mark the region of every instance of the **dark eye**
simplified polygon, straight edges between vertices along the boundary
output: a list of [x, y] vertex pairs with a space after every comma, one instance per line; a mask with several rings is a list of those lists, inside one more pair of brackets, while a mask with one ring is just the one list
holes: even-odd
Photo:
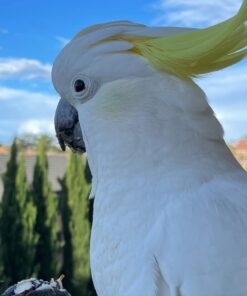
[[84, 81], [79, 79], [80, 80], [76, 80], [74, 84], [74, 88], [76, 92], [80, 92], [84, 90], [86, 87]]

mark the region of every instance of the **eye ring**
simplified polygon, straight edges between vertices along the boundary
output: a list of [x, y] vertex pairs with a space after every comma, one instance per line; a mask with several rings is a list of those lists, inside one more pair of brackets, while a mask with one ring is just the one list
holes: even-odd
[[97, 91], [100, 85], [100, 81], [92, 77], [90, 77], [82, 73], [77, 73], [71, 81], [70, 90], [71, 88], [71, 94], [73, 98], [74, 99], [82, 103], [83, 103], [89, 100]]
[[76, 81], [75, 79], [74, 86], [74, 91], [77, 93], [79, 93], [85, 90], [86, 86], [85, 82], [81, 79], [77, 79]]

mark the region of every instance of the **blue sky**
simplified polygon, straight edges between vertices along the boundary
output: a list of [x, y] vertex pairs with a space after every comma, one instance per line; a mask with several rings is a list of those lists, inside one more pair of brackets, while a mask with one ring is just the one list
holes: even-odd
[[[52, 62], [61, 49], [72, 36], [84, 27], [97, 23], [113, 20], [126, 19], [152, 26], [171, 26], [204, 27], [223, 20], [235, 14], [241, 4], [241, 0], [124, 0], [120, 1], [106, 0], [102, 1], [98, 0], [85, 1], [73, 0], [1, 0], [0, 5], [0, 143], [9, 143], [16, 134], [46, 132], [54, 134], [53, 125], [53, 118], [58, 98], [52, 87], [50, 76]], [[208, 95], [209, 100], [224, 128], [226, 140], [231, 141], [247, 134], [247, 61], [241, 63], [223, 71], [206, 77], [197, 81]]]

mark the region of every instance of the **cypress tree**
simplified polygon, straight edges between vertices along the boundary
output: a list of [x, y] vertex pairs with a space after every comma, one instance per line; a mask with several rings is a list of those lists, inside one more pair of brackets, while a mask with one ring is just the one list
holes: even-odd
[[[4, 269], [3, 261], [2, 248], [3, 247], [2, 243], [1, 232], [0, 235], [0, 295], [3, 292], [6, 284], [5, 282]], [[0, 222], [1, 220], [1, 210], [2, 210], [0, 206]]]
[[2, 198], [1, 209], [2, 214], [1, 217], [1, 233], [2, 249], [3, 267], [4, 273], [11, 283], [19, 280], [19, 270], [17, 254], [16, 243], [19, 238], [19, 227], [18, 210], [16, 198], [16, 187], [17, 165], [17, 145], [15, 140], [11, 147], [10, 153], [10, 157], [8, 161], [6, 171], [3, 176], [3, 180], [4, 190]]
[[63, 268], [62, 270], [66, 275], [64, 283], [66, 288], [68, 289], [73, 296], [82, 295], [84, 296], [91, 295], [88, 287], [90, 279], [89, 247], [90, 228], [88, 202], [88, 198], [89, 186], [85, 177], [85, 171], [86, 161], [79, 155], [71, 153], [70, 152], [68, 164], [65, 176], [61, 183], [62, 183], [63, 192], [62, 197], [62, 211], [63, 229], [65, 244], [63, 250]]
[[19, 254], [21, 254], [20, 259], [20, 266], [21, 270], [20, 275], [20, 279], [26, 278], [34, 275], [34, 259], [38, 236], [35, 232], [35, 226], [37, 210], [32, 200], [31, 200], [26, 177], [26, 171], [24, 151], [22, 150], [19, 160], [17, 173], [16, 180], [16, 198], [18, 205], [19, 209], [20, 221], [20, 229]]
[[37, 236], [34, 232], [34, 225], [36, 217], [36, 209], [29, 199], [27, 185], [24, 153], [23, 151], [18, 164], [17, 157], [17, 153], [18, 151], [16, 141], [14, 141], [11, 148], [10, 158], [7, 164], [7, 169], [3, 178], [4, 184], [4, 190], [1, 208], [1, 237], [3, 265], [3, 272], [11, 284], [25, 278], [30, 277], [33, 273], [33, 265], [34, 253], [37, 240]]
[[[91, 187], [92, 177], [92, 175], [87, 161], [86, 164], [84, 172], [87, 183], [89, 187]], [[91, 276], [90, 275], [90, 279], [88, 285], [88, 295], [93, 296], [97, 296]], [[89, 199], [89, 213], [90, 228], [92, 227], [93, 213], [93, 211], [94, 199]], [[87, 197], [89, 198], [89, 196]]]
[[[87, 161], [86, 164], [86, 165], [84, 169], [85, 178], [88, 185], [89, 186], [91, 187], [92, 177], [92, 175]], [[88, 200], [89, 204], [89, 213], [90, 229], [92, 225], [93, 215], [93, 209], [94, 199], [89, 199], [89, 195], [88, 197], [89, 201]]]
[[[2, 233], [1, 229], [2, 215], [2, 204], [0, 199], [0, 285], [1, 287], [1, 282], [3, 279], [3, 263], [2, 248]], [[1, 174], [0, 176], [1, 178]]]
[[37, 208], [37, 216], [35, 229], [39, 236], [39, 239], [37, 244], [35, 260], [38, 272], [38, 277], [45, 279], [49, 279], [57, 275], [58, 258], [58, 254], [60, 246], [60, 242], [58, 240], [58, 236], [59, 228], [57, 220], [57, 198], [52, 189], [48, 179], [48, 161], [46, 153], [46, 137], [44, 136], [39, 139], [37, 157], [35, 166], [32, 187], [32, 196]]

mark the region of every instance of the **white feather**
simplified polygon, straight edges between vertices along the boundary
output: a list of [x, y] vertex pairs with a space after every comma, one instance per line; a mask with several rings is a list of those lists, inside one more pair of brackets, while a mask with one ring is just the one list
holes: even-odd
[[[95, 196], [93, 225], [91, 239], [91, 264], [93, 279], [99, 296], [247, 296], [247, 177], [227, 147], [223, 139], [223, 131], [207, 102], [206, 97], [202, 90], [193, 82], [183, 81], [171, 75], [156, 72], [144, 59], [136, 55], [117, 52], [129, 44], [123, 42], [105, 45], [96, 49], [88, 49], [82, 53], [81, 49], [88, 40], [81, 38], [68, 45], [57, 60], [53, 73], [53, 79], [57, 89], [63, 95], [77, 108], [93, 176], [93, 188]], [[67, 85], [78, 70], [99, 81], [101, 86], [95, 95], [85, 103], [78, 102], [72, 98]], [[141, 33], [152, 29], [142, 28], [135, 29]], [[112, 45], [117, 47], [116, 53], [112, 53]]]

